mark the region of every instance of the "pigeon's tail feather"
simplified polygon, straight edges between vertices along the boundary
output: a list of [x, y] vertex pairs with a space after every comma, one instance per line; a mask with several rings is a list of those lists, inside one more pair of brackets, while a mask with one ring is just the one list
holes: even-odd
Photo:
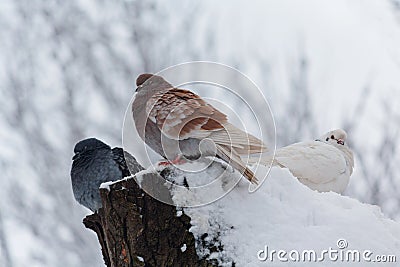
[[244, 163], [241, 159], [239, 155], [232, 149], [226, 146], [216, 144], [217, 156], [218, 156], [223, 160], [229, 164], [234, 168], [240, 172], [252, 183], [257, 185], [258, 181], [255, 175]]
[[268, 151], [267, 147], [262, 141], [250, 134], [246, 132], [241, 130], [233, 125], [229, 123], [223, 123], [224, 130], [216, 131], [212, 132], [208, 137], [216, 143], [222, 145], [226, 147], [232, 147], [238, 155], [242, 156], [246, 156], [254, 154], [258, 154], [263, 153]]

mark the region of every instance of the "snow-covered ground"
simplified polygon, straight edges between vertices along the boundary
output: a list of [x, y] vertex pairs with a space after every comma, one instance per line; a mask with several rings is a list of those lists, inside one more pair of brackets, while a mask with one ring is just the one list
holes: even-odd
[[[196, 235], [198, 255], [218, 259], [222, 265], [230, 266], [231, 261], [236, 262], [237, 266], [311, 266], [316, 260], [319, 266], [376, 266], [374, 261], [383, 255], [388, 262], [381, 266], [398, 266], [400, 259], [400, 223], [394, 221], [385, 217], [378, 206], [361, 203], [355, 199], [332, 192], [319, 193], [310, 189], [302, 184], [285, 169], [274, 167], [265, 183], [254, 193], [248, 193], [248, 182], [243, 180], [229, 193], [215, 202], [199, 207], [185, 208], [184, 212], [192, 218], [192, 232]], [[212, 166], [206, 170], [196, 173], [197, 185], [202, 181], [209, 181], [210, 177], [222, 175], [219, 166]], [[175, 203], [179, 206], [191, 205], [193, 200], [188, 189], [174, 192]], [[208, 190], [208, 195], [196, 195], [197, 200], [203, 197], [207, 200], [211, 194], [217, 195], [224, 191], [225, 183], [216, 184]], [[223, 245], [222, 251], [212, 253], [201, 245], [202, 241], [216, 246]], [[221, 181], [237, 180], [237, 174], [226, 171]], [[176, 177], [176, 181], [182, 181], [184, 176], [189, 179], [187, 184], [191, 185], [189, 173]], [[257, 175], [267, 174], [267, 167], [259, 167]], [[208, 236], [204, 237], [205, 232]]]

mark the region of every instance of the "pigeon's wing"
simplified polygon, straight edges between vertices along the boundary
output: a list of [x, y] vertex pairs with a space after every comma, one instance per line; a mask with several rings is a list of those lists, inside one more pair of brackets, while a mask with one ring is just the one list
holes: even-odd
[[317, 184], [327, 183], [332, 181], [339, 177], [342, 174], [346, 172], [346, 161], [342, 152], [333, 146], [319, 141], [311, 141], [309, 142], [303, 142], [294, 144], [277, 150], [275, 156], [274, 162], [282, 167], [285, 167], [289, 169], [293, 175], [300, 179], [305, 179], [312, 183]]
[[168, 138], [179, 140], [190, 138], [197, 138], [201, 139], [207, 137], [211, 139], [217, 144], [231, 146], [240, 154], [259, 153], [266, 150], [266, 146], [260, 140], [253, 136], [228, 123], [227, 116], [221, 112], [192, 92], [184, 89], [173, 88], [167, 91], [163, 91], [152, 96], [146, 106], [146, 112], [148, 116]]
[[146, 104], [146, 112], [151, 120], [156, 123], [160, 130], [168, 137], [172, 139], [179, 140], [186, 139], [192, 137], [208, 137], [212, 131], [223, 129], [223, 124], [227, 122], [227, 118], [226, 115], [219, 111], [192, 92], [182, 89], [174, 88], [167, 91], [163, 91], [152, 96]]
[[134, 157], [127, 152], [122, 149], [123, 148], [116, 147], [112, 149], [112, 153], [114, 161], [116, 162], [123, 175], [123, 177], [126, 177], [134, 174], [144, 169], [143, 168], [139, 163], [138, 163]]

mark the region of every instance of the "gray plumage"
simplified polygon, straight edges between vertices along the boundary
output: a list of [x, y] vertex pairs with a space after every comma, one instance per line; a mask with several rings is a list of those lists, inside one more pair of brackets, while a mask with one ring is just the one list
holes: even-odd
[[[71, 170], [71, 177], [72, 187], [75, 199], [82, 205], [88, 208], [94, 212], [102, 206], [99, 190], [99, 186], [103, 183], [109, 181], [115, 181], [131, 175], [143, 169], [137, 162], [133, 156], [117, 147], [112, 149], [110, 146], [95, 138], [90, 138], [81, 141], [76, 144], [74, 150], [73, 164]], [[126, 162], [130, 165], [128, 170]]]

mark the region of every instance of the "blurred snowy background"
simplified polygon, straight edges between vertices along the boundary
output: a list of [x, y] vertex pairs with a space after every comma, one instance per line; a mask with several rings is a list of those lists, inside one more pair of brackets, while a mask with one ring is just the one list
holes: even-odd
[[156, 72], [171, 65], [192, 60], [207, 60], [220, 62], [237, 68], [252, 78], [265, 93], [275, 114], [278, 147], [301, 140], [312, 139], [331, 129], [341, 127], [348, 131], [351, 146], [355, 152], [356, 168], [346, 194], [361, 201], [381, 206], [385, 215], [396, 220], [400, 219], [400, 113], [400, 2], [384, 0], [288, 1], [203, 1], [198, 3], [157, 1], [87, 0], [56, 1], [0, 0], [0, 144], [0, 181], [2, 189], [0, 196], [0, 266], [104, 266], [95, 235], [82, 225], [82, 219], [88, 211], [76, 204], [73, 198], [69, 174], [73, 147], [77, 140], [93, 135], [114, 146], [121, 146], [121, 128], [125, 109], [132, 95], [136, 76], [143, 72]]

